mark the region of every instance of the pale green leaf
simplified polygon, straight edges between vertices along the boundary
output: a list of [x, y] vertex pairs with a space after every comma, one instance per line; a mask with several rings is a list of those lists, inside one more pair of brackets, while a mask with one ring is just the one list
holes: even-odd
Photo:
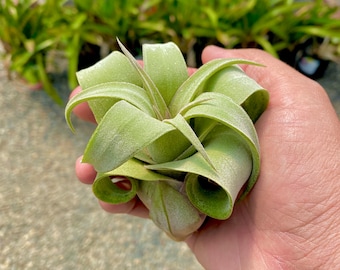
[[114, 176], [122, 176], [132, 178], [139, 180], [148, 181], [166, 181], [170, 182], [175, 180], [174, 179], [168, 176], [163, 175], [151, 170], [147, 169], [144, 162], [141, 161], [135, 158], [132, 158], [127, 161], [118, 167], [113, 170], [107, 172], [101, 173], [97, 177], [97, 179], [101, 177]]
[[[196, 150], [195, 146], [193, 145], [185, 135], [185, 132], [181, 131], [180, 132], [177, 126], [176, 130], [170, 132], [158, 139], [149, 146], [148, 150], [154, 162], [149, 163], [162, 163], [167, 162], [172, 160], [181, 159], [189, 156], [193, 154]], [[185, 111], [192, 107], [196, 106], [198, 104], [203, 102], [205, 100], [201, 100], [197, 101], [193, 101], [182, 109]], [[204, 132], [200, 133], [199, 140], [202, 141], [205, 135], [209, 133], [210, 127], [205, 127]], [[165, 119], [164, 122], [170, 121], [174, 122], [177, 119]], [[174, 118], [179, 117], [179, 114]]]
[[269, 95], [267, 91], [261, 87], [258, 83], [249, 77], [244, 73], [242, 69], [237, 66], [231, 66], [217, 72], [207, 80], [205, 87], [207, 92], [208, 91], [221, 93], [233, 99], [235, 103], [240, 104], [246, 111], [254, 123], [266, 108], [268, 104], [269, 99]]
[[[84, 102], [95, 101], [97, 106], [93, 106], [93, 113], [98, 116], [99, 114], [104, 116], [108, 109], [110, 109], [117, 101], [124, 100], [130, 103], [149, 115], [154, 116], [152, 107], [150, 106], [150, 102], [148, 97], [144, 89], [136, 85], [124, 82], [108, 82], [89, 87], [81, 91], [70, 100], [67, 105], [65, 109], [65, 117], [70, 128], [74, 130], [70, 119], [72, 110], [79, 104]], [[102, 102], [103, 100], [105, 104], [101, 106], [99, 106]]]
[[215, 59], [200, 67], [197, 71], [186, 80], [177, 91], [172, 100], [169, 106], [170, 111], [172, 115], [176, 115], [183, 107], [192, 101], [200, 94], [207, 91], [211, 91], [210, 86], [205, 84], [209, 79], [211, 77], [217, 72], [221, 70], [237, 64], [245, 64], [260, 65], [258, 64], [247, 60], [241, 59]]
[[172, 42], [161, 44], [143, 44], [143, 53], [144, 69], [151, 79], [154, 82], [167, 105], [169, 104], [173, 96], [182, 83], [188, 78], [188, 73], [186, 63], [182, 54], [178, 47]]
[[124, 101], [119, 101], [110, 108], [94, 132], [85, 150], [83, 161], [92, 164], [97, 172], [104, 172], [112, 170], [116, 168], [131, 158], [142, 149], [158, 138], [174, 129], [171, 125], [167, 124], [152, 117], [138, 109], [134, 106]]
[[252, 122], [250, 118], [246, 112], [237, 104], [230, 98], [220, 93], [209, 92], [205, 92], [195, 99], [196, 101], [203, 100], [203, 102], [199, 103], [194, 107], [192, 107], [185, 111], [181, 112], [185, 119], [188, 120], [192, 118], [206, 118], [214, 120], [224, 125], [232, 128], [236, 130], [254, 146], [258, 150], [259, 146], [256, 131]]
[[155, 112], [159, 119], [161, 120], [165, 118], [169, 118], [170, 114], [167, 106], [160, 92], [155, 84], [149, 76], [138, 63], [135, 59], [131, 54], [117, 38], [117, 41], [119, 45], [123, 52], [140, 76], [141, 81], [142, 80], [144, 87], [148, 94], [152, 104], [154, 106]]
[[[190, 146], [189, 140], [178, 130], [174, 128], [174, 130], [167, 133], [151, 143], [147, 148], [147, 150], [154, 163], [160, 163], [170, 161], [176, 158], [186, 149]], [[171, 126], [173, 125], [168, 124]]]
[[143, 85], [139, 75], [128, 59], [125, 55], [118, 51], [115, 51], [110, 54], [95, 64], [85, 69], [83, 69], [77, 72], [77, 78], [81, 87], [83, 90], [98, 84], [109, 82], [126, 82], [140, 86]]
[[173, 170], [189, 173], [186, 179], [186, 192], [191, 202], [203, 213], [211, 217], [218, 219], [226, 219], [231, 215], [235, 201], [242, 187], [247, 181], [251, 173], [252, 167], [252, 159], [247, 145], [239, 137], [237, 133], [231, 129], [220, 126], [213, 135], [209, 137], [205, 143], [205, 149], [212, 163], [214, 164], [215, 169], [214, 171], [198, 152], [197, 153], [185, 159], [161, 164], [147, 166], [147, 168], [159, 171], [166, 170]]
[[[124, 203], [134, 198], [137, 192], [138, 180], [149, 181], [162, 181], [175, 182], [175, 180], [171, 178], [147, 169], [141, 161], [132, 158], [127, 161], [117, 168], [111, 171], [102, 173], [98, 173], [96, 178], [92, 187], [94, 193], [97, 198], [105, 202], [117, 204], [118, 203]], [[131, 185], [131, 189], [123, 189], [116, 185], [112, 179], [116, 179], [120, 180], [122, 177], [129, 180]]]
[[[77, 77], [79, 84], [83, 90], [95, 86], [99, 84], [111, 82], [125, 82], [139, 86], [143, 85], [139, 75], [129, 61], [125, 55], [118, 51], [114, 51], [103, 59], [98, 62], [90, 67], [84, 69], [77, 72]], [[89, 105], [94, 114], [97, 123], [99, 123], [103, 117], [105, 113], [112, 105], [112, 99], [101, 99], [100, 102], [94, 101], [89, 101]]]
[[255, 183], [259, 174], [260, 160], [260, 154], [258, 138], [255, 128], [251, 120], [245, 111], [231, 99], [224, 95], [219, 93], [205, 92], [198, 97], [197, 100], [207, 100], [203, 102], [183, 113], [184, 119], [199, 118], [206, 118], [217, 122], [236, 131], [239, 135], [243, 139], [250, 149], [253, 162], [253, 169], [245, 190], [242, 196], [243, 197], [249, 192]]
[[139, 197], [149, 210], [150, 217], [156, 225], [168, 234], [173, 239], [179, 241], [183, 240], [198, 229], [202, 224], [205, 218], [190, 202], [186, 196], [172, 186], [165, 182], [161, 181], [152, 182], [148, 181], [140, 181], [140, 187], [137, 193]]
[[[195, 124], [195, 128], [194, 129], [196, 133], [198, 136], [199, 141], [202, 142], [218, 124], [217, 122], [202, 118], [203, 119], [196, 119], [195, 122], [200, 124], [198, 125]], [[196, 152], [198, 150], [193, 146], [195, 145], [191, 145], [191, 146], [184, 151], [183, 151], [181, 155], [176, 158], [176, 160], [178, 160], [186, 158], [190, 156]]]
[[166, 120], [165, 122], [169, 123], [175, 127], [178, 130], [190, 141], [192, 145], [202, 156], [213, 169], [215, 167], [214, 166], [206, 152], [200, 140], [197, 136], [193, 130], [181, 114], [177, 114], [174, 118]]
[[108, 203], [115, 204], [125, 203], [129, 201], [135, 197], [137, 193], [138, 185], [138, 181], [134, 179], [129, 179], [127, 178], [123, 180], [129, 180], [130, 184], [130, 189], [123, 189], [114, 183], [114, 178], [107, 176], [103, 176], [99, 174], [99, 176], [95, 180], [92, 186], [92, 190], [96, 197], [100, 200]]

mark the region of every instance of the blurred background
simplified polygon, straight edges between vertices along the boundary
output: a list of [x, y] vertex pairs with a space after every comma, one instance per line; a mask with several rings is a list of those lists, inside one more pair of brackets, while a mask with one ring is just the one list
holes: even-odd
[[304, 74], [321, 83], [327, 91], [339, 116], [340, 114], [340, 32], [339, 1], [238, 0], [228, 1], [144, 0], [140, 1], [78, 0], [71, 1], [51, 0], [40, 1], [26, 0], [7, 1], [0, 0], [0, 109], [0, 163], [2, 168], [0, 182], [0, 269], [202, 269], [185, 244], [174, 242], [157, 229], [151, 221], [120, 215], [110, 215], [100, 209], [90, 187], [78, 183], [74, 173], [74, 161], [83, 151], [90, 136], [94, 129], [93, 125], [74, 118], [77, 134], [72, 134], [64, 121], [64, 106], [70, 92], [77, 84], [74, 72], [91, 65], [117, 48], [117, 36], [136, 57], [140, 56], [142, 43], [173, 41], [181, 48], [189, 66], [201, 66], [200, 54], [205, 46], [213, 44], [228, 48], [260, 48], [283, 60]]
[[200, 56], [204, 47], [212, 43], [227, 48], [251, 47], [263, 49], [293, 66], [310, 77], [317, 78], [322, 77], [330, 61], [340, 62], [340, 15], [339, 0], [294, 1], [290, 0], [233, 0], [229, 1], [211, 0], [186, 1], [182, 0], [133, 0], [127, 1], [93, 0], [75, 0], [71, 1], [59, 0], [0, 0], [0, 40], [3, 46], [2, 60], [9, 76], [18, 76], [31, 84], [41, 84], [48, 95], [59, 104], [63, 103], [60, 94], [51, 82], [50, 74], [66, 72], [70, 89], [77, 85], [75, 72], [96, 62], [117, 48], [116, 37], [136, 56], [140, 55], [142, 43], [174, 41], [183, 53], [189, 66], [201, 66]]

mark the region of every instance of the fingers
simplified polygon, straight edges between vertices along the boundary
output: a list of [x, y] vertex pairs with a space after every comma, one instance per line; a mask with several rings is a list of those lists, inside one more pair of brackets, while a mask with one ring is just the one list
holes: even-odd
[[[73, 110], [74, 114], [81, 119], [89, 122], [96, 123], [95, 118], [92, 112], [89, 107], [87, 102], [83, 102], [75, 107]], [[70, 97], [71, 98], [81, 91], [80, 85], [71, 92]]]
[[[289, 72], [297, 72], [289, 66], [278, 59], [277, 59], [268, 53], [262, 50], [258, 49], [226, 49], [212, 45], [205, 47], [202, 53], [202, 62], [205, 63], [214, 59], [219, 58], [239, 58], [248, 60], [263, 64], [267, 67], [270, 67], [273, 72], [279, 72], [284, 67], [285, 71], [289, 70]], [[249, 68], [251, 74], [259, 68], [255, 66], [242, 65], [243, 68], [247, 69]]]
[[188, 72], [189, 76], [190, 76], [198, 70], [195, 68], [188, 67]]
[[135, 198], [126, 203], [120, 204], [111, 204], [101, 201], [99, 201], [100, 206], [106, 211], [110, 213], [117, 214], [121, 213], [122, 214], [128, 214], [139, 217], [144, 218], [148, 218], [149, 214], [148, 210], [138, 198], [139, 197], [135, 197]]
[[81, 162], [82, 158], [82, 156], [81, 156], [76, 160], [75, 169], [77, 178], [83, 183], [86, 184], [92, 184], [95, 179], [96, 175], [96, 172], [91, 164]]

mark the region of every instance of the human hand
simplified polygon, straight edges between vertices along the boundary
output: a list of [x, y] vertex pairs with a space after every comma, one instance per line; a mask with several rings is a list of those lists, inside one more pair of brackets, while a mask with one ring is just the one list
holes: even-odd
[[[207, 220], [202, 228], [190, 237], [186, 241], [202, 265], [207, 269], [332, 269], [340, 263], [340, 256], [337, 252], [340, 245], [340, 239], [337, 235], [340, 224], [340, 166], [340, 123], [325, 92], [319, 84], [303, 76], [296, 71], [263, 51], [253, 49], [227, 50], [209, 45], [204, 51], [202, 57], [204, 63], [216, 58], [243, 58], [265, 64], [265, 68], [250, 66], [242, 66], [246, 73], [270, 92], [270, 102], [267, 109], [256, 123], [261, 149], [261, 174], [254, 188], [247, 198], [235, 206], [232, 216], [227, 221]], [[148, 212], [139, 200], [135, 199], [125, 204], [113, 205], [99, 202], [104, 209], [112, 213], [127, 213], [147, 218]], [[80, 157], [76, 164], [76, 173], [81, 182], [91, 184], [96, 176], [91, 165], [80, 163]], [[74, 110], [81, 117], [94, 121], [87, 107]]]

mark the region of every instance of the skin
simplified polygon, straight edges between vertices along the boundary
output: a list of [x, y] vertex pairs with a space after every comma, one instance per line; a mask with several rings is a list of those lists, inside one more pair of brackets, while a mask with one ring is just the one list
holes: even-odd
[[[305, 77], [290, 67], [262, 51], [254, 49], [225, 50], [214, 46], [208, 46], [202, 53], [203, 64], [215, 58], [243, 58], [264, 64], [267, 67], [242, 66], [245, 72], [270, 92], [270, 102], [267, 109], [256, 123], [261, 149], [262, 160], [260, 177], [250, 195], [236, 206], [230, 219], [225, 221], [207, 220], [202, 228], [187, 239], [187, 243], [203, 267], [214, 270], [223, 269], [336, 269], [340, 264], [340, 122], [325, 91], [318, 83]], [[100, 202], [103, 209], [111, 213], [125, 213], [147, 218], [148, 212], [137, 198], [128, 203], [119, 205], [112, 205]], [[91, 185], [96, 175], [91, 165], [81, 163], [81, 156], [76, 163], [76, 173], [81, 182]], [[75, 114], [86, 120], [95, 122], [86, 104], [82, 104], [75, 109]], [[81, 90], [77, 88], [74, 93]]]

